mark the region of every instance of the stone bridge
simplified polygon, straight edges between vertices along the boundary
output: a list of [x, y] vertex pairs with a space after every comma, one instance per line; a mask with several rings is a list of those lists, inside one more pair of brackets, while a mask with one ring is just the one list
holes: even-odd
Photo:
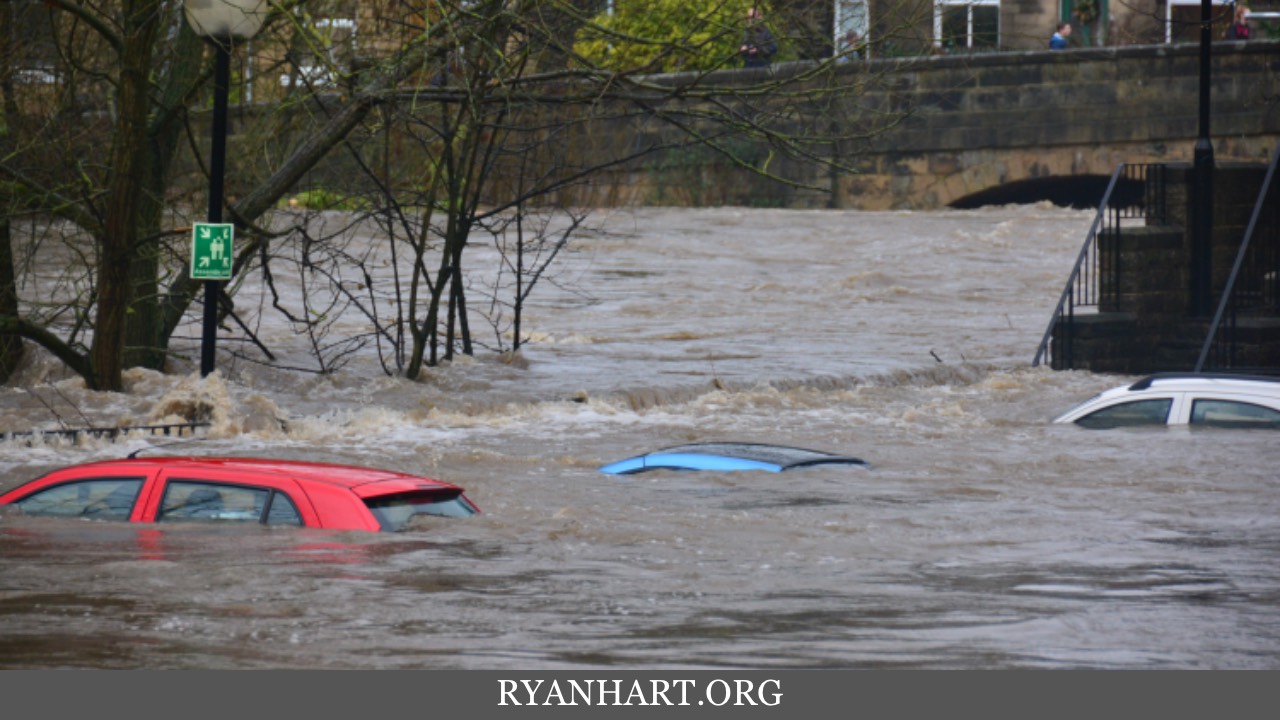
[[[697, 178], [686, 168], [683, 179], [672, 174], [675, 164], [649, 161], [649, 169], [592, 189], [595, 201], [681, 204], [673, 188], [697, 180], [684, 202], [695, 204], [743, 204], [870, 209], [922, 209], [1050, 199], [1061, 204], [1096, 205], [1106, 180], [1119, 163], [1190, 162], [1199, 127], [1199, 45], [1181, 44], [864, 61], [847, 65], [842, 72], [863, 73], [881, 79], [863, 95], [862, 105], [894, 109], [897, 124], [850, 151], [847, 163], [856, 173], [836, 173], [816, 163], [781, 163], [779, 173], [794, 180], [831, 189], [832, 193], [804, 192], [755, 178], [733, 177], [734, 170], [699, 168]], [[1210, 133], [1217, 161], [1265, 162], [1280, 137], [1280, 41], [1219, 42], [1212, 45]], [[786, 65], [763, 72], [788, 72]], [[736, 71], [735, 83], [750, 71]]]

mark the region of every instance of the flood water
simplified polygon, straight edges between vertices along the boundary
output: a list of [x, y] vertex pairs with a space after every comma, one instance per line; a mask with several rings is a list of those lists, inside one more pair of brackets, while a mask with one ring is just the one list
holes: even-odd
[[[200, 403], [213, 409], [214, 425], [202, 440], [153, 452], [321, 459], [411, 471], [459, 483], [484, 512], [470, 519], [439, 519], [396, 534], [115, 524], [0, 515], [0, 668], [455, 668], [459, 669], [672, 668], [1280, 668], [1280, 447], [1268, 432], [1176, 429], [1093, 431], [1050, 424], [1051, 417], [1128, 377], [1054, 371], [1029, 364], [1093, 213], [1036, 205], [918, 213], [724, 209], [599, 211], [531, 300], [523, 326], [533, 340], [513, 362], [487, 351], [427, 372], [420, 382], [382, 376], [374, 357], [355, 357], [333, 375], [276, 370], [221, 354], [216, 375], [129, 371], [127, 393], [95, 394], [38, 357], [0, 395], [0, 431], [162, 421]], [[781, 443], [858, 456], [874, 466], [814, 468], [788, 472], [601, 474], [599, 465], [663, 446], [711, 439]], [[66, 464], [120, 456], [167, 440], [129, 438], [0, 442], [0, 489]], [[264, 315], [261, 337], [288, 364], [306, 366], [305, 346]], [[195, 339], [174, 344], [198, 357]]]

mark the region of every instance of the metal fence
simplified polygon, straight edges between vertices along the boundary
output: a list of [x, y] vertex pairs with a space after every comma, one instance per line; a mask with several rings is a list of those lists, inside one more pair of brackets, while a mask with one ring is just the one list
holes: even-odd
[[[1161, 164], [1139, 164], [1123, 163], [1117, 166], [1110, 179], [1092, 224], [1032, 362], [1037, 367], [1048, 355], [1055, 328], [1061, 324], [1063, 338], [1062, 369], [1074, 368], [1072, 346], [1076, 309], [1081, 308], [1102, 308], [1115, 305], [1120, 291], [1119, 283], [1121, 257], [1116, 240], [1123, 224], [1166, 224], [1167, 218], [1165, 166]], [[1111, 242], [1100, 242], [1099, 237], [1111, 237]]]
[[1280, 207], [1280, 190], [1273, 181], [1280, 157], [1280, 145], [1274, 151], [1230, 273], [1195, 367], [1195, 371], [1217, 370], [1275, 372], [1274, 368], [1261, 366], [1241, 354], [1245, 326], [1250, 324], [1265, 334], [1265, 326], [1274, 324], [1280, 305]]
[[90, 437], [114, 440], [118, 438], [137, 435], [142, 436], [161, 436], [193, 437], [198, 429], [210, 427], [210, 422], [191, 422], [154, 425], [146, 425], [115, 427], [96, 427], [0, 432], [0, 441], [24, 441], [29, 443], [39, 438], [64, 438], [75, 442], [84, 437]]

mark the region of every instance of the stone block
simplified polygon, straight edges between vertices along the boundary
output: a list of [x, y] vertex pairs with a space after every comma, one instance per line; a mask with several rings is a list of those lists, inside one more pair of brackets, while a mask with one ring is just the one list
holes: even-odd
[[1012, 87], [1020, 89], [1038, 86], [1044, 82], [1042, 66], [1038, 64], [1026, 63], [995, 67], [984, 67], [977, 74], [977, 86], [985, 88], [996, 87]]

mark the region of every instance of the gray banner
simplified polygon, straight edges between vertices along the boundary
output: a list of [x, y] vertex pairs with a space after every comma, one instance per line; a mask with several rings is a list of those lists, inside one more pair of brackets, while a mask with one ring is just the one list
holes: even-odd
[[76, 714], [126, 713], [130, 718], [218, 718], [287, 717], [323, 720], [386, 716], [424, 718], [459, 712], [520, 717], [552, 717], [575, 711], [583, 716], [605, 713], [636, 717], [650, 713], [691, 717], [763, 716], [801, 718], [896, 717], [1054, 718], [1133, 717], [1248, 717], [1267, 705], [1276, 677], [1273, 673], [1047, 672], [840, 671], [652, 671], [634, 672], [380, 671], [376, 672], [264, 671], [13, 671], [0, 673], [0, 695], [8, 717], [72, 717]]

